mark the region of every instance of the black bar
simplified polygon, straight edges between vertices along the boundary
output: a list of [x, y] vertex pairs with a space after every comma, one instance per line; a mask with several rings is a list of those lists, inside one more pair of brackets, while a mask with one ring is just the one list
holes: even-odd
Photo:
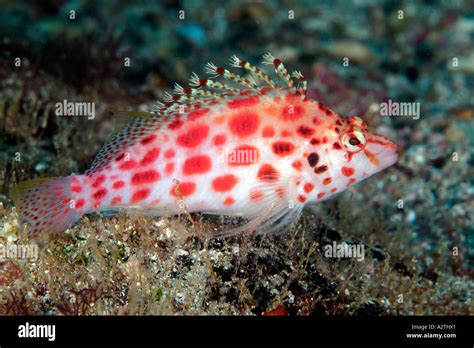
[[[279, 343], [291, 345], [300, 344], [398, 344], [405, 343], [413, 345], [467, 345], [471, 348], [474, 341], [474, 321], [472, 317], [465, 316], [457, 317], [49, 317], [0, 317], [0, 344], [2, 348], [12, 344], [83, 344], [87, 343], [100, 344], [194, 344], [255, 344], [262, 345]], [[27, 323], [39, 325], [55, 324], [55, 342], [49, 342], [47, 338], [18, 338], [19, 326]], [[455, 334], [456, 338], [407, 338], [407, 334], [413, 333], [430, 334]]]

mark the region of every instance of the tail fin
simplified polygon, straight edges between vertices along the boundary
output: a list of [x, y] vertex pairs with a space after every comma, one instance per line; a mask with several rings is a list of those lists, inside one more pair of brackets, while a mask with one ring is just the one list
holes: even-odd
[[41, 232], [59, 233], [65, 230], [78, 220], [85, 212], [84, 208], [77, 209], [70, 189], [73, 176], [66, 177], [40, 178], [23, 182], [12, 188], [10, 192], [10, 196], [14, 202], [18, 210], [21, 223], [29, 223], [29, 234], [35, 234]]

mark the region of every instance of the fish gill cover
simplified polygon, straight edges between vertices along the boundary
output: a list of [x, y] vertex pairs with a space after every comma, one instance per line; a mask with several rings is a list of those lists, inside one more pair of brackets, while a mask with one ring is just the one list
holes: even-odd
[[473, 199], [473, 151], [474, 21], [467, 2], [336, 2], [317, 4], [311, 1], [228, 2], [219, 4], [197, 1], [142, 2], [138, 3], [71, 1], [22, 2], [5, 1], [0, 14], [0, 314], [90, 315], [94, 314], [375, 315], [472, 314], [474, 276]]

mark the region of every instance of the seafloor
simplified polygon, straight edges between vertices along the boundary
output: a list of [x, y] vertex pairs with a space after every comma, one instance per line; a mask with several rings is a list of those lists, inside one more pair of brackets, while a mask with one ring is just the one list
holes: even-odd
[[[0, 314], [155, 314], [394, 315], [469, 314], [474, 313], [474, 167], [474, 14], [469, 1], [333, 1], [316, 5], [311, 1], [229, 1], [220, 5], [203, 1], [165, 1], [123, 5], [120, 1], [50, 1], [40, 2], [3, 1], [0, 20], [0, 244], [39, 245], [39, 257], [35, 262], [9, 257], [0, 262]], [[58, 176], [85, 171], [114, 127], [114, 119], [107, 109], [145, 110], [175, 81], [184, 83], [192, 71], [201, 72], [209, 59], [223, 65], [233, 53], [256, 63], [267, 50], [282, 59], [288, 67], [299, 68], [308, 77], [311, 96], [344, 115], [357, 114], [366, 120], [370, 127], [394, 140], [400, 147], [399, 163], [330, 201], [305, 210], [299, 222], [284, 234], [211, 239], [211, 231], [221, 220], [197, 215], [168, 218], [89, 215], [60, 236], [41, 235], [33, 238], [21, 231], [8, 191], [16, 182], [37, 177]], [[96, 119], [55, 117], [54, 104], [63, 100], [95, 102]], [[364, 260], [324, 258], [323, 246], [334, 241], [365, 245], [368, 252]], [[387, 100], [421, 103], [421, 117], [380, 117], [379, 104]], [[124, 67], [124, 57], [130, 57], [131, 67]], [[349, 67], [343, 64], [344, 57], [349, 58]], [[19, 56], [21, 67], [14, 63]]]

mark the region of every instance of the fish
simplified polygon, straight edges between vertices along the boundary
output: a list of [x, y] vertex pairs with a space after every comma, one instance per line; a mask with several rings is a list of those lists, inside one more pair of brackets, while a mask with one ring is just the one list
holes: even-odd
[[268, 53], [263, 56], [263, 65], [259, 67], [235, 56], [231, 56], [229, 69], [210, 62], [204, 67], [208, 77], [200, 77], [192, 72], [188, 86], [175, 85], [172, 93], [166, 92], [162, 100], [149, 112], [130, 113], [133, 120], [108, 139], [86, 172], [63, 177], [39, 178], [20, 183], [12, 189], [11, 196], [17, 208], [21, 224], [25, 225], [29, 234], [63, 232], [75, 223], [85, 214], [101, 211], [119, 213], [141, 212], [155, 217], [197, 212], [216, 215], [241, 217], [244, 222], [238, 226], [224, 227], [216, 232], [216, 236], [228, 236], [250, 231], [258, 233], [275, 233], [286, 231], [297, 220], [305, 206], [323, 202], [396, 163], [398, 158], [396, 144], [385, 137], [370, 130], [363, 119], [354, 115], [343, 117], [325, 105], [307, 97], [307, 80], [299, 70], [289, 72], [281, 60]]

